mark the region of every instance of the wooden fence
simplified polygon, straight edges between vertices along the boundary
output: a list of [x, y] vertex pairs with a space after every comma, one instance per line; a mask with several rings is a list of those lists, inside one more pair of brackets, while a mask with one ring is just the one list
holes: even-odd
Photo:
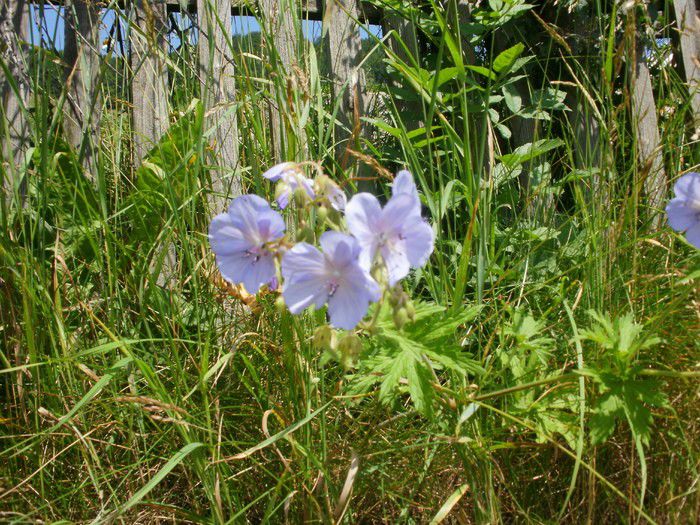
[[[358, 21], [383, 24], [391, 48], [391, 34], [397, 34], [406, 45], [394, 47], [397, 56], [417, 48], [414, 30], [407, 21], [356, 0], [131, 0], [134, 12], [131, 35], [131, 54], [134, 148], [133, 153], [136, 164], [161, 137], [168, 125], [167, 84], [167, 20], [169, 12], [196, 12], [198, 17], [200, 76], [208, 129], [214, 128], [212, 140], [216, 162], [222, 173], [213, 177], [213, 195], [220, 196], [212, 205], [219, 209], [227, 196], [240, 192], [239, 182], [229, 175], [238, 163], [236, 112], [230, 109], [235, 93], [231, 48], [227, 43], [231, 15], [262, 14], [282, 64], [290, 68], [299, 36], [293, 26], [293, 20], [300, 16], [322, 21], [329, 60], [334, 99], [340, 100], [337, 134], [340, 156], [354, 123], [364, 110], [364, 79], [359, 67], [360, 39]], [[64, 0], [67, 99], [64, 105], [64, 125], [66, 136], [79, 153], [88, 173], [94, 173], [95, 153], [90, 138], [98, 132], [100, 123], [98, 92], [99, 58], [98, 3], [94, 0]], [[14, 159], [6, 171], [6, 186], [12, 186], [12, 171], [23, 164], [29, 141], [29, 129], [22, 108], [28, 97], [30, 88], [25, 61], [21, 58], [27, 39], [29, 0], [0, 0], [0, 48], [4, 49], [2, 58], [15, 82], [3, 81], [3, 99], [7, 140], [3, 146], [4, 159]], [[647, 170], [647, 190], [655, 206], [660, 206], [666, 192], [666, 180], [661, 159], [661, 147], [650, 75], [642, 51], [638, 50], [633, 69], [632, 103], [640, 145], [638, 152], [640, 164]], [[700, 36], [695, 0], [674, 0], [673, 5], [679, 30], [683, 72], [692, 94], [691, 102], [696, 118], [700, 119]], [[470, 15], [470, 0], [458, 0], [458, 12], [464, 22]], [[275, 156], [282, 160], [281, 137], [273, 136]], [[280, 115], [273, 114], [271, 127], [278, 132]], [[474, 61], [472, 48], [466, 46], [466, 59]]]

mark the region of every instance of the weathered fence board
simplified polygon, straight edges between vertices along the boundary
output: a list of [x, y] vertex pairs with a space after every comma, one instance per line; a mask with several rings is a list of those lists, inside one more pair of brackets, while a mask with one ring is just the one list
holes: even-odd
[[283, 66], [288, 71], [292, 64], [296, 56], [297, 52], [298, 40], [295, 28], [295, 19], [298, 17], [296, 0], [259, 0], [262, 14], [267, 25], [267, 30], [272, 37], [272, 43], [274, 46], [274, 50]]
[[334, 99], [340, 103], [338, 119], [340, 123], [336, 128], [336, 154], [342, 165], [348, 165], [348, 149], [356, 149], [356, 144], [351, 143], [359, 138], [359, 130], [355, 129], [360, 123], [359, 118], [364, 112], [365, 87], [364, 74], [359, 65], [361, 49], [361, 39], [356, 20], [359, 15], [357, 0], [328, 0], [325, 5], [326, 10], [323, 18], [326, 48], [329, 54], [330, 74]]
[[137, 165], [165, 132], [168, 126], [168, 84], [166, 59], [168, 50], [167, 33], [168, 28], [166, 7], [164, 3], [154, 0], [136, 0], [134, 7], [134, 27], [131, 33], [131, 54], [133, 119], [134, 149], [134, 157]]
[[694, 123], [696, 131], [700, 131], [700, 23], [694, 0], [674, 0], [674, 7], [677, 24], [680, 35], [680, 43], [683, 67], [691, 98], [691, 104], [694, 115]]
[[234, 106], [235, 98], [234, 72], [229, 37], [231, 29], [231, 15], [230, 0], [198, 0], [197, 6], [199, 21], [199, 57], [200, 63], [199, 74], [205, 111], [205, 131], [213, 130], [211, 146], [214, 154], [210, 156], [214, 169], [211, 177], [212, 181], [209, 203], [213, 211], [221, 211], [228, 197], [239, 194], [241, 190], [240, 181], [232, 174], [237, 167], [239, 155], [237, 131], [237, 120]]
[[632, 115], [636, 130], [638, 160], [642, 170], [645, 191], [652, 221], [655, 225], [659, 225], [659, 212], [662, 208], [666, 192], [666, 177], [663, 165], [662, 153], [655, 102], [652, 86], [651, 76], [647, 64], [643, 46], [641, 39], [637, 38], [636, 45], [635, 60], [632, 73]]
[[272, 60], [279, 60], [282, 67], [276, 70], [284, 72], [284, 78], [277, 80], [277, 100], [270, 105], [270, 127], [275, 158], [278, 162], [288, 160], [283, 150], [286, 137], [285, 125], [280, 107], [287, 101], [287, 80], [293, 73], [292, 65], [296, 60], [299, 43], [295, 23], [298, 17], [297, 0], [260, 0], [260, 5], [266, 26], [265, 33], [269, 39], [267, 47], [268, 56]]
[[2, 99], [3, 120], [0, 129], [2, 144], [2, 159], [5, 176], [3, 188], [8, 196], [17, 183], [18, 169], [24, 161], [30, 139], [30, 130], [27, 115], [22, 108], [29, 102], [29, 80], [27, 72], [23, 44], [29, 38], [29, 3], [22, 0], [0, 0], [0, 60], [7, 66], [15, 85], [14, 88], [4, 73], [0, 76], [0, 95]]
[[100, 45], [99, 36], [99, 8], [96, 0], [66, 0], [64, 4], [64, 28], [65, 42], [64, 55], [66, 74], [67, 94], [64, 106], [64, 130], [66, 138], [77, 150], [88, 173], [92, 175], [96, 174], [96, 161], [98, 133], [100, 123], [101, 105], [99, 94]]

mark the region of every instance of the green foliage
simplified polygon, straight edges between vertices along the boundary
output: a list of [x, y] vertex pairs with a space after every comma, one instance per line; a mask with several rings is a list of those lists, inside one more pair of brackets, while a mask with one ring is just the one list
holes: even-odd
[[153, 241], [168, 217], [178, 212], [179, 206], [187, 200], [198, 196], [199, 191], [197, 171], [192, 169], [200, 152], [203, 121], [203, 108], [200, 101], [194, 100], [178, 120], [168, 129], [159, 142], [146, 156], [136, 172], [135, 186], [126, 205], [134, 227], [133, 234], [133, 242]]
[[448, 313], [444, 307], [428, 303], [416, 303], [415, 321], [406, 325], [403, 330], [397, 330], [392, 319], [390, 308], [386, 307], [380, 312], [376, 334], [367, 340], [365, 352], [360, 356], [360, 367], [353, 377], [349, 389], [351, 394], [365, 393], [379, 383], [379, 400], [386, 404], [394, 404], [407, 392], [416, 410], [427, 417], [432, 417], [435, 409], [436, 391], [449, 376], [444, 373], [451, 372], [461, 379], [483, 373], [481, 366], [458, 343], [456, 336], [457, 328], [477, 318], [479, 307], [465, 308], [456, 313]]
[[[396, 42], [369, 37], [361, 45], [369, 92], [355, 149], [391, 172], [406, 167], [416, 176], [426, 216], [436, 231], [435, 250], [427, 265], [403, 282], [417, 303], [417, 320], [396, 331], [390, 309], [380, 312], [375, 332], [323, 334], [324, 311], [298, 316], [278, 313], [274, 290], [251, 297], [221, 282], [207, 242], [204, 197], [216, 160], [206, 148], [213, 133], [202, 121], [196, 16], [181, 17], [180, 46], [167, 55], [172, 128], [141, 164], [131, 156], [130, 59], [118, 53], [103, 56], [100, 87], [102, 118], [96, 171], [87, 174], [73, 150], [60, 137], [66, 82], [62, 51], [33, 49], [29, 63], [32, 89], [26, 108], [32, 132], [28, 166], [16, 166], [3, 148], [0, 169], [18, 191], [0, 201], [0, 438], [3, 518], [20, 522], [48, 521], [150, 523], [160, 520], [199, 523], [422, 523], [433, 519], [474, 523], [697, 522], [698, 421], [697, 254], [653, 220], [646, 193], [647, 170], [638, 160], [639, 138], [630, 107], [632, 34], [644, 34], [662, 140], [661, 149], [669, 190], [680, 171], [696, 170], [700, 162], [687, 83], [679, 73], [678, 34], [670, 2], [656, 2], [664, 11], [650, 23], [639, 6], [623, 15], [620, 2], [495, 0], [488, 2], [372, 0], [404, 20], [419, 39], [416, 52], [396, 54]], [[232, 168], [246, 190], [262, 194], [270, 188], [259, 175], [277, 160], [318, 160], [350, 192], [370, 169], [339, 153], [345, 145], [323, 45], [304, 41], [290, 69], [284, 69], [265, 31], [231, 36], [237, 99], [224, 102], [238, 115], [240, 164]], [[153, 255], [165, 245], [176, 252], [165, 287], [156, 283]], [[270, 128], [272, 109], [282, 112], [280, 129]]]
[[[510, 321], [503, 326], [501, 337], [501, 344], [496, 354], [502, 368], [509, 372], [509, 382], [515, 385], [545, 379], [552, 374], [550, 364], [555, 343], [554, 339], [548, 335], [545, 323], [541, 320], [536, 320], [531, 313], [517, 308], [512, 314]], [[540, 388], [531, 388], [513, 393], [511, 412], [529, 423], [535, 430], [537, 442], [542, 443], [555, 438], [557, 434], [562, 436], [573, 450], [578, 437], [578, 423], [576, 414], [579, 403], [578, 395], [567, 385], [550, 389], [548, 384]]]
[[641, 350], [647, 350], [659, 344], [659, 338], [645, 333], [643, 324], [635, 323], [630, 313], [614, 319], [594, 311], [588, 311], [593, 323], [591, 327], [581, 331], [581, 338], [593, 342], [603, 350], [582, 373], [591, 378], [597, 383], [598, 395], [592, 407], [592, 416], [590, 422], [592, 444], [601, 444], [612, 435], [618, 420], [626, 420], [635, 438], [645, 445], [649, 444], [653, 420], [651, 408], [668, 408], [667, 396], [662, 392], [662, 385], [658, 380], [650, 378], [642, 379], [637, 376], [643, 370], [636, 360]]

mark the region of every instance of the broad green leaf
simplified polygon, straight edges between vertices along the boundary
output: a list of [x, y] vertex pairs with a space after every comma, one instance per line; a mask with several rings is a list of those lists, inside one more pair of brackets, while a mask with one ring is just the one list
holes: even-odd
[[565, 143], [560, 139], [542, 139], [532, 143], [526, 144], [517, 148], [513, 153], [507, 154], [500, 157], [501, 162], [511, 168], [529, 161], [563, 145]]
[[470, 65], [466, 65], [465, 68], [470, 70], [492, 80], [496, 80], [497, 78], [496, 74], [488, 68], [481, 66]]
[[524, 49], [524, 44], [519, 43], [501, 52], [494, 60], [492, 67], [495, 72], [500, 73], [510, 68], [514, 64], [516, 60], [522, 53]]
[[512, 113], [517, 114], [522, 107], [522, 99], [518, 93], [517, 89], [511, 84], [509, 84], [502, 87], [502, 91], [504, 96], [505, 103], [508, 108]]

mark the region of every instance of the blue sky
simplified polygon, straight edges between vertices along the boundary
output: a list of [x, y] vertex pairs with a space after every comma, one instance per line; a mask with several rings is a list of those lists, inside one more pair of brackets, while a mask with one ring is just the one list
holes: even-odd
[[[64, 29], [62, 8], [45, 5], [41, 31], [37, 23], [41, 11], [37, 5], [31, 5], [31, 41], [35, 44], [40, 44], [40, 34], [45, 42], [52, 42], [56, 49], [62, 49], [64, 45]], [[250, 16], [234, 16], [232, 20], [232, 34], [244, 34], [259, 31], [260, 27], [256, 19]], [[307, 39], [313, 40], [321, 36], [321, 21], [302, 20], [302, 32]], [[103, 42], [107, 37], [110, 29], [114, 23], [116, 16], [114, 10], [104, 10], [100, 33], [100, 38]], [[382, 35], [380, 26], [370, 25], [370, 32], [377, 36]], [[361, 28], [361, 37], [366, 39], [369, 35], [365, 30]]]

